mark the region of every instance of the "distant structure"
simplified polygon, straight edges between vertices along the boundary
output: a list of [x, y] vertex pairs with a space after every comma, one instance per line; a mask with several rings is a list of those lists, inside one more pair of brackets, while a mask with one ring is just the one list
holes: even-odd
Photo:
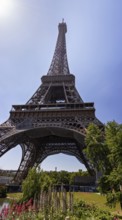
[[14, 170], [1, 170], [0, 168], [0, 185], [7, 185], [11, 184], [12, 181], [14, 176], [16, 173], [16, 171]]
[[85, 146], [84, 139], [86, 133], [86, 129], [89, 123], [94, 123], [101, 127], [104, 125], [96, 118], [95, 113], [94, 103], [84, 103], [75, 86], [75, 76], [70, 73], [67, 58], [65, 35], [67, 31], [66, 23], [62, 20], [58, 27], [59, 32], [53, 58], [47, 75], [42, 76], [41, 80], [41, 84], [37, 90], [27, 103], [22, 105], [13, 105], [11, 110], [9, 119], [7, 121], [0, 125], [0, 158], [7, 152], [18, 145], [20, 145], [22, 149], [22, 157], [20, 165], [14, 177], [14, 181], [20, 183], [26, 176], [30, 167], [38, 166], [47, 156], [55, 154], [62, 153], [75, 156], [80, 162], [84, 164], [88, 171], [93, 175], [94, 171], [84, 153], [83, 150]]

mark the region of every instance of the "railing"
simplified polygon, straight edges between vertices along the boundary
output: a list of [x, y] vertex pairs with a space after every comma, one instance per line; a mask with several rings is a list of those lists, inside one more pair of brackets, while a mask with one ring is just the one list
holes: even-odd
[[37, 111], [35, 110], [40, 111], [44, 110], [65, 109], [94, 109], [94, 103], [90, 102], [92, 103], [62, 103], [56, 102], [58, 103], [53, 103], [38, 105], [32, 104], [28, 105], [30, 104], [26, 105], [13, 105], [12, 108], [11, 112], [18, 111], [16, 112], [21, 111]]

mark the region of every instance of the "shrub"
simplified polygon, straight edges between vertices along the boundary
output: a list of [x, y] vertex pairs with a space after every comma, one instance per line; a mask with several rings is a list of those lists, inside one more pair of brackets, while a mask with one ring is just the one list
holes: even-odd
[[7, 194], [6, 193], [6, 187], [1, 185], [0, 186], [0, 198], [5, 198]]

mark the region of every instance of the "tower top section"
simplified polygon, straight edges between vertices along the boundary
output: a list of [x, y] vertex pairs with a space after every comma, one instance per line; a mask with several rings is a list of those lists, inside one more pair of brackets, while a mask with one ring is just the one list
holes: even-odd
[[54, 75], [52, 76], [61, 75], [65, 75], [70, 74], [68, 63], [67, 57], [66, 46], [66, 40], [65, 35], [67, 31], [67, 26], [63, 19], [62, 22], [63, 23], [59, 23], [58, 28], [59, 31], [56, 45], [52, 61], [48, 72], [47, 75]]
[[59, 31], [60, 32], [62, 32], [66, 33], [67, 31], [67, 26], [65, 22], [64, 24], [64, 19], [62, 19], [62, 23], [59, 23], [58, 27]]

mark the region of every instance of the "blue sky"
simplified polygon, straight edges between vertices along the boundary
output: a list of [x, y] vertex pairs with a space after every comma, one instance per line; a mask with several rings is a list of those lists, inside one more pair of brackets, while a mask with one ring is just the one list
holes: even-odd
[[[67, 24], [68, 31], [66, 35], [68, 63], [70, 68], [70, 72], [74, 74], [76, 78], [76, 86], [84, 102], [95, 102], [96, 116], [104, 123], [114, 120], [122, 124], [122, 103], [121, 105], [122, 82], [122, 0], [60, 0], [0, 0], [0, 104], [0, 124], [8, 119], [12, 104], [22, 104], [26, 103], [40, 85], [40, 80], [41, 76], [47, 74], [53, 55], [58, 33], [58, 24], [63, 18]], [[48, 170], [57, 168], [58, 169], [73, 170], [84, 169], [82, 165], [74, 158], [62, 155], [48, 157], [42, 164], [42, 168]], [[16, 147], [0, 159], [0, 168], [5, 169], [17, 169], [21, 159], [21, 152], [20, 147]]]

